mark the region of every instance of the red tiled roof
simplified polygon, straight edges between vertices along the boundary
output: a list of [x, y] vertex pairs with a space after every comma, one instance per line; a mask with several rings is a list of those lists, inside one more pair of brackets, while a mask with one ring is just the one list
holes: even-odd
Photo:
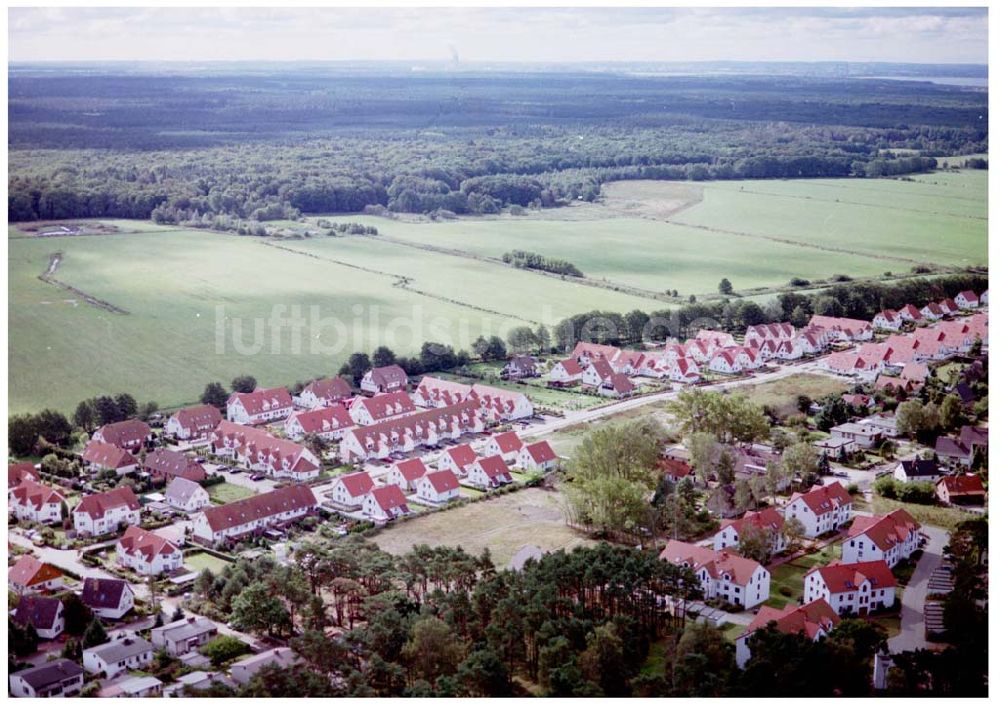
[[370, 492], [378, 506], [384, 511], [388, 512], [396, 508], [407, 509], [407, 499], [398, 485], [393, 484], [383, 486], [374, 488]]
[[528, 453], [537, 464], [541, 464], [558, 458], [548, 442], [544, 440], [529, 444], [526, 447]]
[[414, 458], [396, 463], [395, 467], [406, 481], [411, 482], [423, 477], [427, 473], [427, 469], [421, 458]]
[[871, 323], [863, 320], [849, 318], [817, 315], [813, 315], [808, 323], [808, 327], [817, 326], [827, 329], [852, 332], [870, 330], [871, 328]]
[[168, 540], [154, 533], [135, 526], [130, 526], [118, 541], [126, 555], [137, 556], [143, 556], [147, 562], [152, 562], [156, 556], [168, 556], [177, 552], [177, 548]]
[[351, 427], [355, 424], [346, 408], [341, 404], [328, 407], [293, 413], [292, 416], [302, 428], [305, 434], [314, 434], [342, 430]]
[[716, 551], [711, 548], [696, 545], [675, 540], [670, 540], [660, 555], [660, 559], [675, 565], [686, 564], [696, 571], [705, 568], [710, 577], [718, 578], [727, 573], [739, 585], [744, 586], [749, 583], [755, 571], [762, 566], [756, 561], [732, 554], [725, 550]]
[[221, 531], [282, 513], [293, 511], [301, 511], [314, 508], [318, 505], [311, 489], [305, 485], [292, 485], [216, 507], [210, 507], [203, 510], [209, 526], [213, 532]]
[[351, 497], [357, 497], [365, 495], [374, 487], [374, 483], [367, 472], [358, 472], [338, 477], [337, 480], [344, 485]]
[[510, 478], [510, 470], [500, 455], [493, 455], [493, 456], [481, 458], [477, 462], [489, 479], [505, 478]]
[[689, 464], [683, 460], [671, 459], [661, 459], [658, 463], [659, 467], [664, 470], [665, 474], [676, 480], [683, 478], [691, 474], [691, 468]]
[[108, 469], [118, 469], [137, 464], [136, 458], [127, 450], [118, 447], [113, 444], [92, 440], [87, 443], [82, 456], [83, 461]]
[[443, 493], [454, 489], [458, 489], [460, 485], [457, 476], [450, 470], [442, 470], [440, 471], [431, 472], [426, 475], [427, 480], [437, 493]]
[[417, 391], [423, 399], [433, 401], [441, 401], [448, 405], [454, 405], [468, 398], [472, 391], [472, 386], [453, 381], [441, 379], [430, 376], [424, 376], [418, 385]]
[[370, 398], [357, 398], [351, 406], [358, 405], [364, 408], [375, 422], [395, 416], [405, 415], [414, 412], [416, 408], [410, 396], [404, 391], [397, 391], [375, 395]]
[[567, 375], [574, 376], [582, 373], [583, 370], [575, 358], [569, 358], [559, 362], [563, 367], [567, 374]]
[[182, 427], [196, 433], [208, 433], [215, 429], [222, 419], [222, 413], [213, 405], [202, 405], [181, 409], [172, 415]]
[[54, 579], [62, 577], [62, 572], [52, 565], [43, 562], [31, 555], [26, 554], [19, 557], [15, 564], [9, 568], [8, 575], [9, 581], [24, 587], [30, 587]]
[[134, 446], [133, 441], [141, 442], [151, 435], [151, 428], [145, 422], [133, 419], [104, 425], [95, 432], [94, 437], [100, 437], [104, 442], [121, 448], [130, 449]]
[[446, 449], [445, 454], [449, 456], [461, 470], [476, 460], [476, 454], [470, 444], [462, 444]]
[[620, 349], [610, 345], [606, 345], [584, 342], [577, 342], [570, 356], [574, 359], [579, 359], [584, 356], [591, 360], [598, 358], [603, 358], [611, 360], [618, 356]]
[[318, 398], [331, 402], [342, 400], [351, 397], [352, 393], [351, 387], [345, 379], [339, 376], [337, 377], [319, 379], [310, 383], [304, 388], [303, 392], [311, 392]]
[[904, 509], [898, 509], [886, 515], [873, 517], [855, 517], [846, 538], [853, 539], [862, 534], [867, 535], [882, 551], [887, 551], [905, 540], [909, 533], [920, 528], [920, 524]]
[[237, 392], [232, 394], [227, 402], [240, 401], [247, 414], [252, 416], [277, 409], [291, 408], [293, 404], [291, 396], [286, 388], [280, 387], [265, 389], [257, 389], [250, 393], [243, 393]]
[[38, 483], [27, 478], [22, 484], [10, 491], [22, 506], [29, 506], [37, 510], [41, 510], [44, 505], [51, 503], [60, 503], [66, 500], [57, 490], [50, 486]]
[[750, 526], [760, 529], [772, 531], [776, 533], [780, 532], [784, 524], [784, 518], [773, 506], [759, 511], [747, 511], [742, 518], [724, 522], [720, 528], [720, 531], [728, 527], [733, 527], [737, 534], [742, 533], [743, 529]]
[[635, 390], [635, 386], [625, 374], [616, 374], [611, 375], [610, 383], [614, 391], [619, 394], [625, 394], [630, 393]]
[[381, 388], [391, 388], [400, 386], [405, 387], [408, 383], [408, 378], [406, 372], [398, 365], [394, 364], [392, 365], [375, 368], [369, 372], [371, 381], [377, 386]]
[[157, 449], [147, 455], [142, 465], [143, 470], [153, 475], [166, 478], [180, 476], [193, 481], [200, 481], [207, 478], [207, 474], [201, 464], [195, 462], [187, 457], [184, 453], [172, 450], [162, 449]]
[[812, 512], [817, 515], [833, 511], [835, 509], [852, 502], [852, 497], [838, 481], [825, 486], [815, 486], [809, 491], [805, 493], [794, 493], [791, 498], [789, 504], [800, 498]]
[[872, 588], [887, 588], [896, 586], [896, 580], [891, 570], [884, 560], [850, 563], [850, 564], [833, 561], [827, 566], [811, 569], [805, 577], [817, 572], [831, 593], [851, 592], [856, 591], [865, 580], [869, 582]]
[[821, 598], [802, 606], [790, 604], [781, 610], [766, 606], [762, 606], [747, 628], [747, 634], [752, 633], [767, 626], [772, 621], [776, 623], [778, 631], [788, 634], [795, 634], [802, 632], [809, 638], [815, 640], [820, 631], [827, 633], [840, 622], [839, 617], [826, 600]]
[[108, 491], [84, 496], [81, 501], [73, 511], [86, 514], [96, 520], [104, 517], [108, 510], [124, 506], [132, 511], [140, 509], [141, 505], [131, 487], [123, 486]]
[[304, 457], [307, 464], [303, 471], [318, 468], [310, 459], [311, 454], [304, 446], [287, 439], [278, 438], [263, 430], [223, 420], [209, 438], [214, 444], [237, 450], [255, 460], [273, 458], [275, 468], [283, 468], [286, 462], [289, 469], [297, 467]]
[[951, 496], [972, 495], [981, 495], [985, 494], [985, 489], [979, 476], [972, 474], [967, 475], [945, 476], [938, 481], [938, 485], [943, 486]]
[[497, 444], [502, 454], [510, 453], [519, 451], [523, 447], [523, 443], [518, 435], [516, 431], [507, 431], [495, 435], [493, 439]]
[[427, 410], [365, 426], [359, 426], [346, 432], [345, 436], [354, 436], [362, 448], [377, 449], [380, 440], [402, 439], [407, 434], [419, 438], [425, 429], [433, 428], [440, 432], [453, 430], [462, 423], [471, 427], [474, 420], [478, 420], [480, 413], [480, 403], [475, 400], [466, 400], [458, 404]]
[[19, 486], [25, 479], [30, 479], [36, 482], [40, 480], [39, 476], [32, 463], [28, 462], [8, 464], [8, 488]]

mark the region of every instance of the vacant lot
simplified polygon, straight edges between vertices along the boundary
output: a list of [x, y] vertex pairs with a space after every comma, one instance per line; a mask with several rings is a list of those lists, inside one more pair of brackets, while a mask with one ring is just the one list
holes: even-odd
[[886, 514], [900, 508], [904, 509], [912, 515], [916, 521], [923, 525], [940, 527], [950, 531], [963, 521], [977, 518], [978, 515], [958, 508], [907, 503], [889, 499], [873, 493], [870, 508], [872, 514]]
[[842, 393], [847, 389], [843, 381], [819, 374], [795, 374], [795, 375], [758, 385], [741, 387], [739, 393], [748, 395], [755, 404], [769, 407], [782, 417], [797, 413], [797, 396], [804, 395], [816, 401], [829, 394]]
[[561, 505], [561, 495], [557, 492], [535, 488], [529, 488], [513, 493], [400, 523], [375, 535], [372, 540], [382, 549], [393, 554], [403, 554], [416, 545], [425, 544], [432, 546], [460, 546], [469, 553], [478, 554], [485, 548], [489, 549], [495, 564], [505, 566], [522, 546], [530, 544], [547, 551], [563, 548], [567, 549], [591, 542], [566, 526]]

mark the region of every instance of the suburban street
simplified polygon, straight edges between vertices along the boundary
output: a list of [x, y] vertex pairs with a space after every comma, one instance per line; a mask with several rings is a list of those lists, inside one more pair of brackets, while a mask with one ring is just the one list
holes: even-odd
[[904, 591], [902, 601], [900, 634], [888, 641], [891, 653], [939, 646], [925, 639], [923, 606], [928, 593], [928, 585], [931, 574], [940, 565], [944, 558], [944, 548], [948, 539], [948, 533], [944, 529], [924, 525], [921, 530], [929, 537], [910, 581]]

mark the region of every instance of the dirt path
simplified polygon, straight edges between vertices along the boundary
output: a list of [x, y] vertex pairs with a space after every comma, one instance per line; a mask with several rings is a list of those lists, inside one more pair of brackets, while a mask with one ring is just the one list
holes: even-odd
[[37, 277], [46, 283], [65, 290], [75, 295], [88, 304], [111, 313], [125, 315], [130, 314], [128, 311], [113, 304], [90, 295], [74, 287], [55, 278], [54, 276], [63, 258], [62, 252], [56, 252], [50, 255], [49, 263], [45, 271]]

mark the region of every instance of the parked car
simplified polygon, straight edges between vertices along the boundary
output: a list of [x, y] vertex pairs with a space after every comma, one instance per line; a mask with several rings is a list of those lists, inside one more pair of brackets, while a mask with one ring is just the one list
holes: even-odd
[[251, 475], [250, 478], [253, 481], [260, 481], [265, 479], [266, 475], [262, 473], [258, 472]]
[[198, 464], [203, 464], [206, 462], [206, 458], [202, 457], [196, 457], [195, 459], [194, 457], [194, 462]]

